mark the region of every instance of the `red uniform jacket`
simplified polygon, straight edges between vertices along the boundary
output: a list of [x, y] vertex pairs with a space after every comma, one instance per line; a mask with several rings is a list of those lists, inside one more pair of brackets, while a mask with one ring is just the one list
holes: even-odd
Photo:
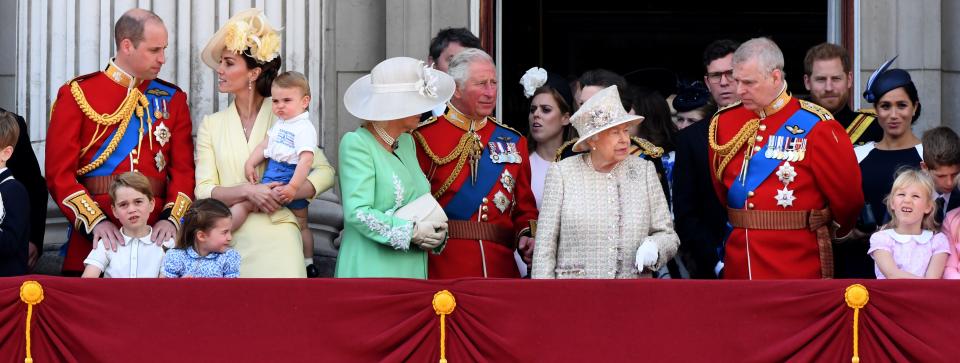
[[[760, 119], [760, 126], [755, 135], [751, 135], [756, 141], [756, 153], [765, 153], [768, 141], [796, 112], [812, 112], [818, 120], [808, 132], [805, 159], [791, 162], [796, 174], [795, 179], [786, 186], [775, 173], [785, 162], [780, 160], [777, 167], [758, 187], [748, 193], [744, 208], [756, 210], [783, 211], [800, 211], [830, 208], [834, 221], [841, 225], [840, 233], [845, 233], [854, 225], [863, 203], [860, 171], [850, 140], [845, 131], [827, 111], [814, 104], [797, 100], [784, 92], [778, 99], [783, 105], [781, 109], [768, 109], [765, 119], [737, 103], [718, 112], [712, 122], [716, 123], [715, 141], [719, 146], [728, 143], [751, 119]], [[816, 234], [808, 229], [788, 230], [773, 230], [734, 228], [726, 243], [724, 277], [735, 279], [766, 279], [821, 278], [820, 259]], [[722, 204], [728, 205], [728, 192], [732, 183], [742, 183], [738, 179], [744, 159], [745, 144], [734, 155], [717, 180], [716, 169], [719, 165], [717, 152], [711, 147], [709, 152], [715, 189]], [[791, 189], [795, 198], [787, 207], [778, 204], [778, 190]]]
[[[51, 195], [73, 227], [63, 268], [67, 272], [83, 271], [83, 262], [92, 247], [90, 239], [95, 224], [108, 220], [121, 227], [113, 214], [109, 195], [105, 193], [92, 193], [83, 183], [93, 178], [104, 178], [78, 175], [84, 167], [90, 164], [104, 144], [108, 145], [119, 125], [99, 126], [83, 112], [80, 105], [86, 102], [97, 115], [113, 114], [128, 95], [127, 85], [131, 80], [121, 73], [114, 79], [106, 74], [117, 74], [117, 69], [112, 64], [104, 71], [81, 76], [62, 86], [52, 109], [46, 147], [46, 179]], [[139, 141], [139, 154], [136, 147], [125, 155], [116, 154], [124, 159], [111, 171], [101, 170], [106, 175], [116, 175], [132, 171], [139, 171], [153, 181], [161, 192], [154, 196], [155, 208], [147, 222], [152, 225], [159, 219], [168, 219], [179, 228], [180, 220], [191, 204], [194, 186], [194, 168], [192, 126], [186, 94], [171, 84], [158, 80], [165, 88], [175, 90], [165, 108], [161, 102], [156, 103], [161, 116], [157, 121], [151, 107], [143, 113], [153, 125], [152, 130], [145, 127]], [[150, 81], [142, 81], [136, 88], [145, 94], [152, 108], [155, 96], [163, 96], [164, 92], [147, 90]], [[82, 94], [72, 90], [72, 83], [78, 84]]]
[[[514, 240], [511, 247], [489, 241], [456, 239], [449, 239], [445, 248], [440, 255], [430, 254], [428, 262], [428, 277], [439, 279], [469, 277], [483, 277], [486, 268], [486, 277], [520, 277], [513, 255], [519, 235], [529, 232], [530, 222], [537, 219], [537, 209], [530, 185], [531, 174], [525, 138], [516, 131], [499, 123], [490, 116], [476, 132], [484, 149], [483, 158], [493, 159], [495, 154], [498, 160], [510, 158], [514, 161], [494, 164], [481, 162], [477, 172], [478, 184], [485, 177], [495, 179], [491, 188], [482, 192], [483, 198], [478, 203], [460, 204], [458, 210], [450, 203], [463, 186], [472, 184], [471, 167], [468, 159], [457, 173], [458, 157], [441, 165], [434, 162], [427, 149], [441, 159], [455, 152], [463, 135], [469, 129], [469, 125], [459, 127], [449, 120], [451, 112], [457, 112], [450, 106], [448, 114], [426, 121], [414, 132], [419, 162], [431, 185], [431, 191], [436, 195], [451, 175], [455, 175], [450, 185], [437, 198], [452, 221], [456, 215], [469, 216], [460, 220], [492, 223], [512, 231]], [[491, 153], [491, 142], [496, 150]], [[495, 133], [506, 136], [493, 137]]]

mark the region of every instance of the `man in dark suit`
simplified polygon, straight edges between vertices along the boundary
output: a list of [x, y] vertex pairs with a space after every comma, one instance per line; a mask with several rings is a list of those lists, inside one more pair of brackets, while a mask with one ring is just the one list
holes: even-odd
[[[725, 210], [714, 193], [708, 157], [708, 131], [710, 122], [705, 120], [695, 123], [679, 132], [676, 141], [676, 159], [673, 175], [673, 200], [675, 220], [675, 228], [681, 240], [680, 252], [691, 278], [708, 279], [716, 279], [722, 268], [722, 259], [720, 253], [726, 233], [727, 218]], [[703, 60], [706, 71], [704, 80], [715, 102], [721, 109], [737, 102], [736, 87], [732, 77], [732, 57], [739, 44], [731, 40], [716, 40], [704, 50]]]
[[[15, 148], [15, 152], [7, 163], [7, 167], [11, 170], [14, 178], [22, 183], [26, 189], [29, 198], [30, 214], [29, 218], [30, 224], [28, 266], [31, 270], [42, 255], [46, 223], [48, 191], [36, 156], [31, 146], [27, 125], [23, 117], [10, 113], [15, 118], [19, 128], [19, 137]], [[0, 115], [8, 112], [0, 107]]]
[[960, 138], [950, 127], [940, 126], [925, 132], [922, 137], [923, 153], [921, 167], [933, 178], [936, 191], [936, 201], [938, 208], [935, 218], [938, 223], [942, 222], [947, 212], [960, 206], [960, 194], [957, 187], [957, 177], [960, 172]]

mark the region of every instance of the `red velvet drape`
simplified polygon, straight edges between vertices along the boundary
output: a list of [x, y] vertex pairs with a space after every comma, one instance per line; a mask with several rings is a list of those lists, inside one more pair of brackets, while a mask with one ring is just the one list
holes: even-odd
[[[728, 362], [849, 362], [852, 354], [852, 311], [843, 301], [844, 288], [857, 281], [672, 281], [650, 280], [620, 281], [549, 281], [468, 279], [449, 281], [429, 281], [378, 279], [220, 280], [211, 279], [95, 280], [32, 276], [0, 279], [0, 362], [21, 362], [25, 356], [24, 335], [26, 305], [19, 300], [20, 283], [31, 278], [42, 283], [46, 297], [34, 310], [32, 350], [35, 362], [160, 362], [183, 361], [267, 362], [286, 361], [366, 362], [389, 361], [436, 362], [439, 357], [439, 319], [430, 305], [435, 291], [449, 289], [457, 300], [456, 310], [447, 319], [447, 357], [450, 362], [583, 362], [587, 361]], [[960, 299], [960, 284], [950, 281], [865, 281], [871, 299], [860, 315], [860, 353], [862, 362], [953, 362], [960, 358], [960, 346], [954, 342], [960, 319], [955, 311]]]

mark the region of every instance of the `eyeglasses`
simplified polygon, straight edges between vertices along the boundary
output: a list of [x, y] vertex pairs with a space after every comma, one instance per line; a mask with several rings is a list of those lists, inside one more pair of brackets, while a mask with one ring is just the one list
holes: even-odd
[[721, 82], [722, 77], [726, 76], [729, 81], [733, 81], [733, 69], [728, 70], [719, 72], [710, 72], [706, 74], [706, 76], [709, 82], [716, 84]]

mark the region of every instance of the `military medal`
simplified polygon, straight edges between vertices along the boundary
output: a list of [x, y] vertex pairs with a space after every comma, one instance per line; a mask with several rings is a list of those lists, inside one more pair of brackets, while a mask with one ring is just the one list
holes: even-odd
[[504, 170], [502, 174], [500, 179], [501, 183], [507, 191], [507, 192], [512, 193], [515, 185], [515, 180], [512, 175], [508, 170]]
[[499, 152], [495, 142], [491, 141], [488, 144], [490, 155], [491, 160], [495, 163], [500, 163], [501, 156]]
[[767, 149], [764, 154], [765, 158], [770, 159], [774, 158], [775, 154], [775, 138], [770, 137], [772, 138], [768, 138], [767, 147]]
[[164, 157], [162, 153], [161, 152], [157, 152], [154, 159], [155, 159], [156, 166], [158, 171], [163, 171], [164, 167], [166, 166], [166, 162]]
[[161, 112], [159, 100], [158, 98], [154, 98], [155, 103], [154, 108], [154, 118], [157, 120], [163, 118], [163, 113]]
[[168, 119], [170, 117], [167, 103], [166, 99], [164, 99], [162, 104], [163, 106], [163, 118]]
[[170, 131], [165, 124], [161, 121], [156, 127], [154, 134], [156, 140], [162, 148], [170, 139], [171, 135]]
[[804, 160], [805, 156], [805, 153], [807, 145], [807, 140], [805, 137], [802, 141], [798, 155], [798, 160], [800, 161]]
[[790, 142], [787, 153], [787, 161], [790, 162], [796, 162], [797, 158], [797, 147], [798, 141], [796, 138], [792, 138], [794, 139]]
[[507, 197], [502, 191], [498, 191], [494, 196], [493, 201], [496, 206], [503, 214], [509, 206], [511, 201]]
[[516, 143], [509, 142], [505, 145], [507, 145], [507, 149], [509, 154], [510, 154], [510, 159], [512, 163], [520, 163], [521, 159], [516, 147]]
[[786, 154], [786, 149], [788, 145], [789, 139], [788, 137], [780, 136], [778, 136], [778, 144], [777, 159], [780, 160], [786, 160], [787, 155]]

